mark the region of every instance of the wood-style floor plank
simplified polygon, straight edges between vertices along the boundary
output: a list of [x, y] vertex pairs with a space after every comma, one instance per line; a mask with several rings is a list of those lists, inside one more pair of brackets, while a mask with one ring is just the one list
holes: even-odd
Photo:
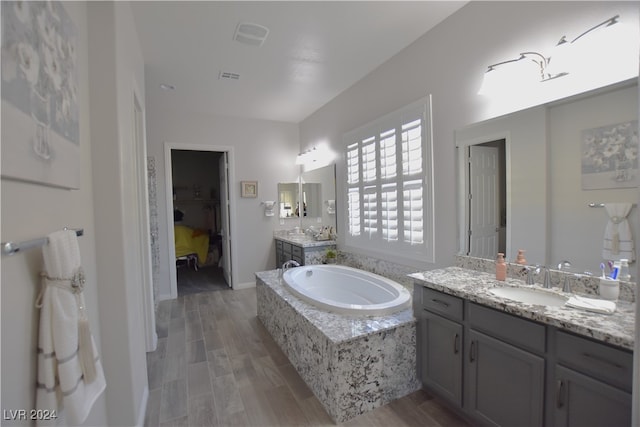
[[[147, 355], [150, 392], [144, 426], [331, 426], [335, 425], [320, 403], [257, 318], [255, 289], [230, 290], [220, 284], [197, 283], [198, 275], [194, 272], [189, 274], [191, 290], [176, 300], [160, 302], [156, 310], [157, 329], [159, 337], [157, 351]], [[375, 410], [359, 416], [339, 425], [348, 426], [410, 426], [461, 427], [469, 425], [456, 414], [440, 403], [427, 392], [420, 390]], [[198, 287], [219, 289], [212, 292], [194, 293]], [[211, 280], [211, 275], [204, 275], [204, 280]]]

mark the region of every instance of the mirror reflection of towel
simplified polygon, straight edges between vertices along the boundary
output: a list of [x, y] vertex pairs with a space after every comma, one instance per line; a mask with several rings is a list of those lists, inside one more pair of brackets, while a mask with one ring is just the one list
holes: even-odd
[[632, 207], [632, 203], [606, 203], [604, 206], [609, 217], [605, 230], [602, 255], [605, 260], [612, 260], [627, 259], [632, 263], [635, 259], [635, 254], [633, 238], [627, 217]]

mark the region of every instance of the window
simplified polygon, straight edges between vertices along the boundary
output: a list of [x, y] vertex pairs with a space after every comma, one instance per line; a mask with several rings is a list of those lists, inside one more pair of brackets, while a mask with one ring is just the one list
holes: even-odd
[[425, 98], [344, 135], [346, 171], [346, 245], [379, 253], [391, 253], [416, 260], [433, 262], [433, 222], [431, 146], [430, 98]]

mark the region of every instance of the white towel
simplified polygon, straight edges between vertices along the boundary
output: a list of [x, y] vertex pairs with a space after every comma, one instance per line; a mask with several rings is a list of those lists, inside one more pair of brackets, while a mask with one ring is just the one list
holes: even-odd
[[615, 312], [616, 308], [616, 303], [611, 301], [606, 301], [598, 299], [587, 298], [575, 295], [574, 294], [565, 304], [566, 306], [585, 310], [605, 314], [611, 314]]
[[[84, 374], [80, 358], [83, 353], [79, 347], [79, 331], [82, 318], [87, 320], [82, 289], [84, 282], [76, 233], [71, 230], [62, 230], [48, 235], [49, 242], [43, 249], [45, 269], [42, 292], [38, 299], [37, 307], [41, 307], [38, 352], [38, 365], [36, 401], [36, 409], [55, 411], [66, 418], [66, 424], [77, 425], [85, 421], [94, 403], [107, 386], [93, 337], [88, 335], [90, 346], [88, 353], [94, 355], [94, 364], [89, 375]], [[57, 420], [44, 421], [38, 421], [38, 425], [53, 425]], [[86, 377], [93, 377], [91, 381]]]
[[635, 259], [635, 251], [633, 238], [627, 217], [632, 207], [632, 203], [607, 203], [604, 206], [609, 217], [605, 230], [602, 255], [605, 260], [612, 260], [627, 259], [632, 263]]

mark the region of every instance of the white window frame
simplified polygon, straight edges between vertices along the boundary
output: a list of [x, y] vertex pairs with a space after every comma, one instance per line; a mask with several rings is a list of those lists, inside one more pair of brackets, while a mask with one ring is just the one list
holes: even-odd
[[[343, 135], [344, 153], [344, 183], [345, 195], [343, 227], [346, 247], [367, 254], [397, 261], [407, 259], [420, 262], [434, 263], [434, 242], [433, 162], [431, 103], [431, 94], [417, 101], [366, 124]], [[412, 244], [404, 239], [403, 227], [405, 202], [402, 189], [411, 184], [422, 188], [421, 200], [422, 204], [422, 244]], [[402, 126], [418, 119], [421, 119], [421, 134], [422, 164], [420, 173], [407, 176], [403, 175]], [[381, 178], [382, 166], [382, 159], [380, 142], [382, 134], [391, 129], [396, 129], [395, 155], [396, 159], [396, 174], [389, 178]], [[383, 189], [395, 188], [397, 208], [395, 218], [397, 240], [389, 240], [383, 233], [383, 224], [387, 218], [382, 208], [385, 202]], [[375, 158], [375, 176], [366, 173], [372, 166], [366, 167], [362, 149], [373, 136], [375, 143], [375, 156], [369, 154], [369, 158]], [[375, 200], [377, 207], [375, 212], [367, 212], [366, 205], [369, 200]], [[354, 154], [357, 148], [357, 168], [351, 169], [353, 175], [349, 176], [349, 164], [354, 165]], [[358, 193], [357, 200], [349, 200], [349, 195]], [[357, 211], [357, 215], [353, 215], [354, 207]]]

